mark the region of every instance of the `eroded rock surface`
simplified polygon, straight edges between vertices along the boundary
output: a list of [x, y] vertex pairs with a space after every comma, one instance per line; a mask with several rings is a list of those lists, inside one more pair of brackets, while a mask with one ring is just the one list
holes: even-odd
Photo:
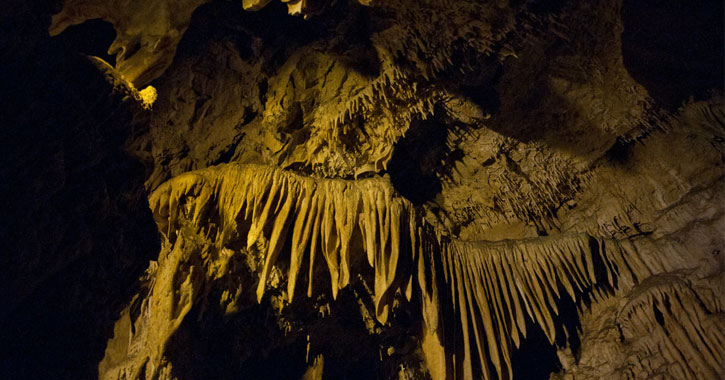
[[[3, 31], [18, 26], [18, 38], [7, 43], [18, 51], [17, 62], [3, 63], [13, 75], [2, 80], [21, 96], [3, 101], [3, 120], [3, 191], [11, 206], [1, 231], [13, 254], [3, 254], [2, 263], [14, 273], [0, 284], [4, 299], [17, 298], [0, 317], [6, 325], [3, 360], [9, 378], [194, 379], [276, 378], [329, 379], [719, 379], [725, 375], [725, 320], [723, 316], [725, 225], [725, 111], [723, 107], [722, 36], [722, 5], [684, 7], [620, 0], [593, 2], [559, 1], [151, 0], [136, 4], [125, 1], [69, 0], [51, 7], [38, 1], [0, 12]], [[85, 53], [106, 49], [117, 57], [111, 65], [70, 52], [83, 41], [67, 34], [70, 26], [96, 19], [108, 21], [117, 35], [108, 48], [89, 40]], [[40, 60], [57, 58], [59, 65], [45, 69]], [[717, 73], [695, 77], [698, 70]]]

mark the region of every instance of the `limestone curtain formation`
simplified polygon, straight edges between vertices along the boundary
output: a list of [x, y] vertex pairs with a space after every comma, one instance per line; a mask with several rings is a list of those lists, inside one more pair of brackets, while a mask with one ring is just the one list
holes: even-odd
[[[285, 302], [292, 302], [303, 261], [307, 263], [307, 296], [311, 298], [316, 275], [328, 277], [333, 298], [369, 265], [373, 270], [375, 318], [385, 325], [396, 293], [422, 300], [421, 318], [428, 340], [422, 347], [434, 378], [512, 378], [511, 352], [526, 338], [527, 319], [543, 331], [552, 345], [560, 329], [555, 318], [562, 295], [578, 302], [583, 296], [595, 301], [603, 298], [617, 284], [633, 285], [633, 280], [651, 273], [634, 251], [627, 252], [617, 241], [576, 234], [497, 242], [452, 240], [435, 232], [383, 178], [356, 180], [315, 179], [266, 166], [227, 164], [181, 175], [160, 186], [150, 197], [149, 204], [167, 246], [150, 269], [148, 297], [140, 299], [143, 319], [119, 322], [122, 326], [131, 322], [140, 333], [131, 337], [137, 347], [157, 347], [140, 358], [101, 375], [110, 379], [124, 373], [153, 378], [161, 368], [164, 346], [184, 317], [211, 284], [233, 273], [228, 264], [232, 256], [258, 253], [256, 301], [261, 302], [273, 276], [272, 271], [283, 261], [288, 268], [282, 277], [277, 274], [274, 287], [286, 288]], [[324, 261], [322, 274], [315, 268], [317, 255]], [[169, 305], [163, 294], [175, 294]], [[455, 320], [445, 320], [445, 314], [452, 314]], [[109, 351], [105, 360], [113, 360]]]
[[404, 269], [410, 265], [417, 241], [417, 228], [414, 212], [409, 202], [395, 195], [389, 183], [381, 178], [356, 181], [317, 179], [297, 175], [278, 169], [255, 165], [238, 165], [230, 164], [180, 176], [159, 187], [150, 197], [150, 205], [161, 231], [174, 242], [182, 209], [186, 209], [194, 226], [204, 229], [217, 224], [206, 232], [211, 240], [223, 246], [233, 239], [245, 239], [247, 251], [262, 244], [263, 264], [257, 289], [257, 302], [261, 301], [271, 271], [285, 246], [290, 257], [283, 257], [289, 264], [287, 293], [290, 303], [295, 293], [295, 287], [303, 261], [309, 261], [308, 297], [312, 296], [313, 270], [317, 256], [324, 260], [329, 272], [332, 296], [336, 297], [339, 289], [346, 287], [354, 275], [350, 263], [361, 262], [360, 253], [375, 272], [374, 287], [377, 319], [385, 324], [391, 300], [390, 294], [400, 289], [410, 295], [410, 273]]

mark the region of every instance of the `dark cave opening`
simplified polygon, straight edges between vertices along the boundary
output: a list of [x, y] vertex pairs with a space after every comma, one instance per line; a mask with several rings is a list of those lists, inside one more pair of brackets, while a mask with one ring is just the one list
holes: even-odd
[[222, 379], [282, 379], [299, 378], [305, 369], [305, 341], [294, 333], [286, 337], [280, 330], [267, 304], [255, 305], [231, 317], [225, 317], [220, 310], [210, 307], [202, 318], [198, 306], [191, 310], [179, 329], [170, 339], [168, 351], [169, 358], [174, 365], [172, 369], [175, 376], [182, 380], [209, 378]]
[[463, 158], [463, 151], [452, 142], [469, 133], [472, 128], [452, 120], [441, 106], [437, 104], [432, 115], [425, 119], [414, 119], [403, 137], [395, 143], [392, 157], [388, 163], [387, 170], [393, 187], [404, 197], [417, 206], [434, 200], [442, 190], [442, 182], [452, 180], [455, 164]]
[[511, 358], [513, 377], [514, 380], [548, 380], [551, 373], [559, 371], [562, 367], [556, 352], [556, 346], [549, 343], [543, 331], [531, 321], [527, 319], [527, 337], [523, 339], [519, 348], [513, 350]]
[[605, 156], [612, 162], [616, 164], [623, 164], [627, 162], [631, 156], [634, 146], [634, 141], [626, 141], [620, 137], [617, 137], [614, 144], [605, 152]]
[[395, 144], [393, 155], [387, 168], [393, 187], [403, 196], [416, 205], [420, 205], [432, 200], [443, 189], [437, 172], [446, 154], [448, 130], [446, 125], [434, 119], [414, 121], [404, 137]]
[[556, 338], [554, 344], [550, 343], [541, 327], [534, 324], [530, 318], [526, 319], [527, 337], [522, 339], [520, 346], [512, 351], [511, 361], [514, 380], [544, 380], [549, 379], [550, 374], [560, 371], [564, 368], [556, 352], [558, 348], [570, 347], [572, 353], [576, 356], [581, 344], [579, 336], [581, 327], [578, 311], [582, 303], [588, 304], [590, 288], [576, 293], [578, 301], [572, 300], [562, 285], [558, 289], [561, 295], [557, 303], [559, 314], [553, 317], [556, 328]]
[[529, 0], [527, 4], [528, 4], [528, 9], [534, 13], [541, 14], [554, 13], [559, 11], [566, 6], [566, 0]]
[[108, 48], [116, 38], [116, 32], [112, 24], [100, 19], [92, 19], [77, 25], [68, 26], [62, 33], [52, 38], [64, 47], [66, 51], [75, 51], [84, 54], [99, 57], [111, 65], [115, 66], [116, 56], [108, 54]]
[[622, 52], [624, 65], [635, 79], [647, 89], [650, 95], [661, 105], [669, 109], [676, 109], [692, 95], [695, 101], [708, 98], [708, 91], [714, 89], [722, 91], [724, 86], [723, 77], [725, 73], [725, 36], [723, 15], [724, 13], [723, 2], [715, 0], [697, 0], [685, 2], [658, 0], [625, 0], [622, 7], [622, 19], [624, 26], [622, 37]]

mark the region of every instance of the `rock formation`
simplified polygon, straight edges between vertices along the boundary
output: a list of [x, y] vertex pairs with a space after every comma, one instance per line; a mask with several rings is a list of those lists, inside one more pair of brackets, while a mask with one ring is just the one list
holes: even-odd
[[199, 0], [178, 1], [14, 0], [0, 14], [2, 110], [0, 117], [3, 262], [1, 377], [12, 379], [429, 379], [719, 379], [725, 376], [725, 191], [725, 126], [722, 4], [704, 1], [687, 6], [650, 1], [610, 0], [601, 1]]

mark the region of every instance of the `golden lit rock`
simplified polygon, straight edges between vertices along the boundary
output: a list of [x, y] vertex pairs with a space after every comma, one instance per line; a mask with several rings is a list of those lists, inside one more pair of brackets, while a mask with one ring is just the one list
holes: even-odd
[[725, 128], [722, 4], [700, 2], [686, 5], [649, 0], [551, 1], [336, 0], [12, 1], [0, 13], [1, 71], [0, 172], [2, 267], [0, 322], [0, 378], [133, 380], [140, 379], [556, 379], [719, 379], [725, 377], [725, 264]]
[[129, 81], [138, 86], [147, 84], [161, 74], [171, 64], [177, 46], [189, 24], [193, 11], [208, 0], [191, 0], [179, 2], [171, 2], [164, 0], [156, 0], [139, 2], [132, 5], [125, 1], [68, 0], [64, 2], [61, 12], [53, 16], [53, 21], [49, 30], [51, 35], [58, 35], [69, 26], [78, 24], [90, 19], [100, 18], [113, 24], [117, 34], [116, 38], [108, 50], [109, 54], [116, 55], [116, 69]]

